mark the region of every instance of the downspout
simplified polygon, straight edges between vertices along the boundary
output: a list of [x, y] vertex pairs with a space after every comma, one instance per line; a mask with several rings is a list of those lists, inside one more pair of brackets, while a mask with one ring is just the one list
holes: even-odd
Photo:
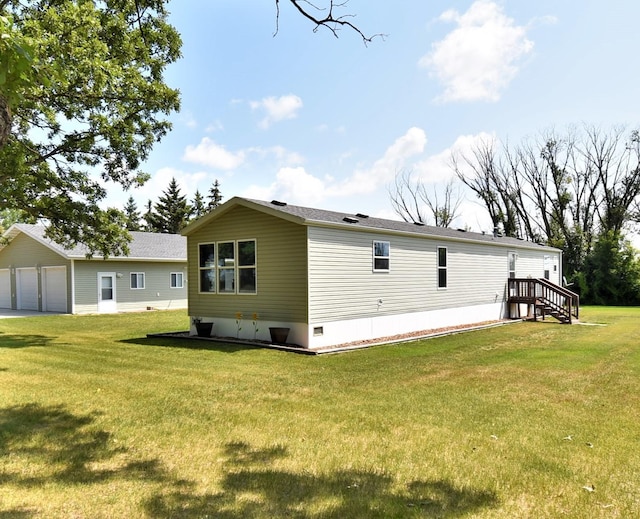
[[70, 269], [71, 289], [70, 294], [71, 292], [71, 314], [76, 314], [76, 307], [75, 284], [75, 262], [72, 258], [70, 261]]

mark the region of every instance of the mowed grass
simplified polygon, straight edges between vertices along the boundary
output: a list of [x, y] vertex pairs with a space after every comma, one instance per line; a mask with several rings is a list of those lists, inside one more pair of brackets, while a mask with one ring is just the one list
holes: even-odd
[[0, 320], [0, 518], [207, 518], [415, 518], [419, 517], [540, 518], [640, 517], [640, 308], [594, 308], [583, 308], [582, 320], [604, 326], [566, 326], [549, 323], [522, 323], [435, 339], [314, 357], [242, 346], [145, 337], [147, 333], [187, 329], [186, 312], [157, 312], [102, 316], [53, 316]]

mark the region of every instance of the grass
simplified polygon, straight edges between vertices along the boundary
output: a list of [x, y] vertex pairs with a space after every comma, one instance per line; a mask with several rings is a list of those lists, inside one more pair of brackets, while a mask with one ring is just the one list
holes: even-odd
[[0, 518], [97, 518], [138, 517], [161, 518], [399, 518], [640, 517], [640, 308], [584, 308], [582, 320], [606, 326], [564, 326], [548, 323], [525, 323], [429, 340], [316, 357], [239, 346], [146, 337], [146, 333], [186, 329], [189, 319], [183, 311], [100, 316], [48, 316], [0, 321]]

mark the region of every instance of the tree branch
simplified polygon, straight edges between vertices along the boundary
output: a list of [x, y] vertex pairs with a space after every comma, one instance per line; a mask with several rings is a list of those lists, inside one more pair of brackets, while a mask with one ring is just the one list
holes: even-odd
[[[328, 8], [322, 8], [315, 5], [309, 0], [288, 0], [301, 15], [315, 24], [314, 33], [320, 27], [324, 27], [330, 30], [337, 39], [339, 36], [338, 31], [345, 27], [354, 31], [361, 37], [365, 45], [369, 44], [376, 36], [384, 39], [385, 35], [380, 33], [368, 36], [357, 26], [348, 19], [356, 17], [349, 14], [338, 16], [334, 16], [334, 8], [343, 8], [348, 2], [348, 0], [339, 3], [334, 0], [330, 0]], [[274, 36], [278, 34], [279, 26], [280, 8], [279, 4], [280, 0], [275, 0], [276, 8], [276, 29]], [[313, 9], [320, 13], [326, 12], [326, 16], [320, 16], [311, 13], [309, 9]]]

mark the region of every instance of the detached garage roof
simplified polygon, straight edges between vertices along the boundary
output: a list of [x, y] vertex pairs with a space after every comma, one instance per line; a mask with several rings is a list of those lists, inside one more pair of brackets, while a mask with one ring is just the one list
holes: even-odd
[[[142, 232], [130, 232], [132, 239], [129, 245], [129, 256], [118, 255], [110, 256], [107, 260], [187, 261], [187, 245], [186, 238], [180, 235]], [[89, 251], [86, 246], [79, 244], [70, 249], [64, 247], [45, 236], [45, 227], [40, 225], [24, 224], [13, 224], [3, 236], [10, 241], [22, 232], [67, 259], [86, 259]], [[102, 256], [94, 255], [93, 259], [102, 259]], [[8, 245], [0, 245], [1, 250]]]
[[414, 223], [373, 217], [359, 213], [345, 213], [292, 205], [274, 199], [272, 202], [235, 197], [189, 225], [182, 231], [184, 235], [188, 235], [217, 218], [235, 206], [243, 206], [302, 225], [331, 227], [344, 229], [422, 237], [440, 238], [445, 240], [466, 241], [540, 250], [545, 249], [557, 251], [557, 249], [518, 238], [509, 237], [487, 233], [472, 232], [461, 229], [445, 228], [426, 225], [418, 222]]

